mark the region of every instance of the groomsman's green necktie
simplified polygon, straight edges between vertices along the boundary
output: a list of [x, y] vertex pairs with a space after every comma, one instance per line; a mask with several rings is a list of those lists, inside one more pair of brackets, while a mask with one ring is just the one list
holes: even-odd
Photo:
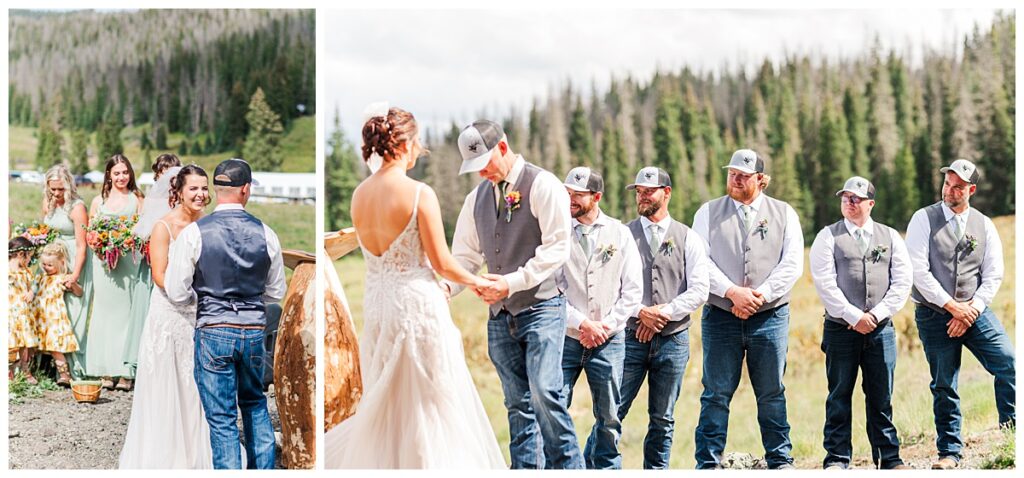
[[954, 231], [956, 235], [958, 242], [962, 240], [965, 234], [965, 229], [961, 222], [962, 216], [958, 215], [953, 215], [953, 221]]
[[855, 232], [855, 237], [862, 255], [866, 254], [867, 250], [869, 246], [866, 235], [864, 233], [863, 229], [857, 229]]
[[591, 246], [589, 238], [589, 234], [593, 231], [593, 226], [589, 225], [581, 224], [577, 224], [576, 227], [577, 231], [579, 234], [579, 241], [582, 248], [585, 253], [586, 257], [590, 257], [592, 253]]
[[660, 227], [656, 224], [652, 224], [649, 226], [650, 236], [650, 241], [649, 245], [653, 256], [655, 254], [659, 251], [662, 241], [660, 233]]
[[749, 232], [754, 218], [752, 207], [751, 205], [741, 204], [740, 206], [742, 213], [742, 218], [744, 222], [745, 232]]
[[497, 187], [496, 200], [496, 213], [500, 218], [501, 210], [501, 206], [507, 193], [508, 181], [503, 180], [498, 183]]

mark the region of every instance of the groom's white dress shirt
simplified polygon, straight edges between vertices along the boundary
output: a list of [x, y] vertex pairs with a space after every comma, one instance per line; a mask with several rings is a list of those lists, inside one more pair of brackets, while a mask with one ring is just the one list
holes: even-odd
[[[509, 287], [509, 295], [534, 287], [553, 275], [570, 257], [571, 218], [569, 211], [569, 198], [564, 186], [553, 174], [545, 170], [536, 176], [530, 191], [530, 211], [537, 219], [542, 236], [542, 244], [536, 248], [534, 257], [516, 271], [503, 275]], [[468, 271], [475, 273], [486, 263], [480, 246], [474, 214], [477, 187], [467, 195], [457, 220], [453, 240], [452, 255]], [[504, 181], [516, 186], [525, 166], [525, 159], [518, 155]], [[463, 286], [449, 281], [443, 281], [450, 287], [452, 297], [462, 291]], [[495, 196], [501, 198], [496, 186], [492, 184], [495, 189]]]
[[[202, 251], [202, 237], [197, 224], [193, 222], [184, 228], [175, 240], [174, 247], [171, 247], [165, 279], [165, 291], [170, 301], [177, 304], [186, 304], [193, 301], [195, 294], [192, 288], [195, 265]], [[283, 299], [287, 287], [285, 279], [284, 266], [281, 248], [277, 235], [267, 224], [263, 223], [268, 252], [271, 262], [267, 277], [263, 299], [265, 303], [276, 303]], [[221, 204], [216, 207], [214, 212], [226, 210], [245, 210], [241, 204]]]

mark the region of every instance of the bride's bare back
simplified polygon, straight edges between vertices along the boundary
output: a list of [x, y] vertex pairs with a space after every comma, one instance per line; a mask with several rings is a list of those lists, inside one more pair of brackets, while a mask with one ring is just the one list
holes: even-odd
[[420, 195], [417, 208], [417, 224], [424, 251], [434, 270], [442, 277], [461, 284], [478, 286], [486, 283], [459, 265], [449, 252], [443, 228], [439, 203], [435, 193], [429, 186], [418, 188], [419, 182], [411, 179], [403, 174], [378, 174], [373, 175], [360, 184], [353, 193], [351, 212], [353, 223], [362, 246], [366, 252], [378, 257], [384, 254], [404, 230], [412, 217], [417, 191]]

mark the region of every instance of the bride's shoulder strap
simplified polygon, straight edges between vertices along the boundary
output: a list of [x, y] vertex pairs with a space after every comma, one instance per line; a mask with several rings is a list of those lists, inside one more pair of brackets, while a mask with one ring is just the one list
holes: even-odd
[[422, 182], [418, 182], [417, 185], [415, 194], [414, 198], [413, 209], [413, 216], [416, 216], [418, 211], [418, 206], [423, 187], [426, 185]]
[[163, 225], [166, 229], [168, 233], [168, 235], [172, 241], [175, 239], [172, 229], [168, 223], [162, 219], [161, 219], [157, 221], [157, 222]]

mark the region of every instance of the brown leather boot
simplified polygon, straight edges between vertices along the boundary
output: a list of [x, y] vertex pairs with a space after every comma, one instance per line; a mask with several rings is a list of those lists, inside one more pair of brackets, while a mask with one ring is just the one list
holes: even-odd
[[932, 469], [943, 470], [950, 469], [954, 469], [958, 468], [959, 464], [957, 460], [952, 457], [941, 457], [937, 462], [932, 465]]

